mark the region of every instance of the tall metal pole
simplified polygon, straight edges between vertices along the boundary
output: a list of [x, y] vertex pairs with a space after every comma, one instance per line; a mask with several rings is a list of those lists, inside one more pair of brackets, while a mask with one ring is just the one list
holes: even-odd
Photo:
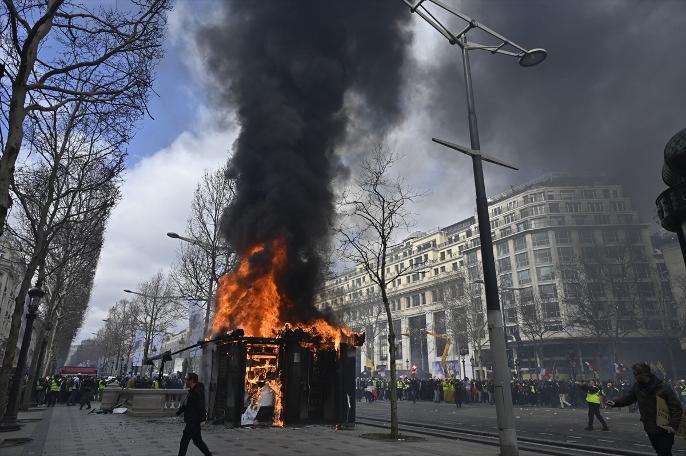
[[[502, 456], [518, 456], [518, 451], [513, 408], [510, 385], [510, 378], [507, 360], [502, 312], [499, 303], [496, 273], [487, 200], [483, 175], [482, 159], [479, 154], [473, 154], [472, 158], [476, 195], [476, 204], [481, 247], [482, 262], [487, 310], [487, 316], [490, 346], [494, 365], [494, 388], [501, 453]], [[462, 54], [467, 97], [469, 127], [471, 146], [472, 150], [479, 151], [480, 147], [471, 76], [466, 34], [462, 38]]]

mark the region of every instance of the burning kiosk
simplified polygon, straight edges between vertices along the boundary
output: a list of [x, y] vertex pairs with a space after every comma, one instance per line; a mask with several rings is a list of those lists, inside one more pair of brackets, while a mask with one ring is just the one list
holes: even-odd
[[215, 421], [238, 425], [247, 408], [256, 407], [262, 394], [273, 393], [273, 410], [268, 404], [259, 411], [257, 419], [279, 425], [310, 423], [325, 423], [338, 424], [355, 423], [355, 348], [363, 343], [363, 335], [354, 335], [336, 346], [317, 336], [312, 335], [300, 329], [286, 328], [278, 338], [245, 337], [242, 330], [238, 330], [215, 340], [210, 394], [211, 414]]

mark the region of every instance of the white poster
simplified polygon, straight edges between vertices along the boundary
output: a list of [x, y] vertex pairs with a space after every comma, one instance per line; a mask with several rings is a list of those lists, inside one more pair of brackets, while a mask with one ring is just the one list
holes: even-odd
[[138, 367], [142, 366], [143, 350], [145, 334], [143, 330], [136, 331], [134, 344], [132, 366], [138, 366]]
[[172, 372], [176, 373], [177, 372], [183, 372], [183, 364], [184, 358], [174, 358], [174, 363]]

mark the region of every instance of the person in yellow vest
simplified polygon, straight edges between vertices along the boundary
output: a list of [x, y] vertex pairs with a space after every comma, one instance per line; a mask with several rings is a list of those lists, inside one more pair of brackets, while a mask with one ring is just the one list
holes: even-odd
[[54, 407], [60, 392], [61, 388], [61, 381], [58, 375], [56, 375], [50, 380], [49, 387], [47, 406], [51, 406]]
[[155, 378], [152, 383], [152, 389], [160, 389], [160, 383], [158, 379], [156, 378]]
[[101, 401], [102, 401], [102, 397], [104, 390], [106, 386], [106, 382], [104, 379], [100, 379], [98, 383], [97, 394], [98, 392], [98, 400]]
[[588, 407], [588, 425], [584, 430], [593, 430], [593, 425], [594, 417], [597, 418], [601, 425], [603, 431], [609, 431], [609, 428], [606, 423], [600, 412], [600, 408], [603, 394], [602, 390], [594, 379], [585, 384], [577, 383], [581, 389], [586, 393], [586, 400]]

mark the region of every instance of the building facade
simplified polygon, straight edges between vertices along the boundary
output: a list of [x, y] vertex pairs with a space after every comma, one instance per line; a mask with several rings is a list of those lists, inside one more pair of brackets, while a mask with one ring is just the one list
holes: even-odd
[[[623, 188], [600, 178], [579, 178], [558, 173], [513, 188], [488, 200], [501, 303], [508, 340], [508, 354], [513, 372], [521, 376], [540, 376], [546, 373], [567, 376], [612, 375], [633, 361], [648, 360], [667, 370], [680, 370], [683, 353], [672, 335], [677, 305], [668, 282], [663, 282], [651, 241], [648, 224], [642, 222]], [[430, 233], [417, 233], [392, 248], [387, 258], [387, 276], [399, 275], [388, 288], [398, 354], [396, 367], [401, 371], [438, 376], [445, 374], [485, 378], [492, 369], [486, 324], [479, 233], [475, 215]], [[326, 281], [316, 306], [330, 309], [351, 327], [366, 331], [368, 341], [362, 351], [359, 367], [384, 372], [388, 367], [386, 319], [375, 285], [361, 267]]]
[[[23, 259], [8, 241], [6, 235], [0, 241], [0, 363], [4, 353], [11, 326], [12, 316], [15, 306], [15, 299], [24, 275], [25, 267]], [[17, 343], [17, 354], [20, 348], [24, 330], [25, 321], [25, 317], [27, 310], [25, 305], [20, 332]]]

